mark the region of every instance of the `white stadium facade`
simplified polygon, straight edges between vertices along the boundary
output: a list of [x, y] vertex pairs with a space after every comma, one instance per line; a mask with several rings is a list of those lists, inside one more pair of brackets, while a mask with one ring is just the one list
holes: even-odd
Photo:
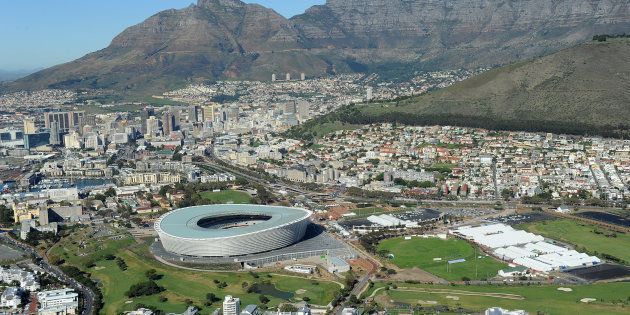
[[272, 206], [250, 205], [212, 205], [183, 208], [168, 213], [160, 217], [154, 225], [164, 249], [168, 252], [179, 255], [198, 257], [233, 257], [261, 253], [289, 246], [301, 240], [304, 236], [312, 213], [306, 209]]

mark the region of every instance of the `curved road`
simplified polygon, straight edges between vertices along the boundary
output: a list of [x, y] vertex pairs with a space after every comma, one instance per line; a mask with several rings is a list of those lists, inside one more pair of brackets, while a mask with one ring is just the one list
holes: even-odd
[[51, 264], [31, 247], [23, 243], [17, 241], [4, 233], [0, 233], [0, 239], [19, 248], [28, 254], [37, 258], [36, 264], [49, 273], [53, 275], [80, 293], [83, 298], [83, 310], [81, 315], [89, 315], [93, 314], [93, 310], [94, 294], [90, 288], [86, 287], [74, 279], [67, 276], [58, 267]]

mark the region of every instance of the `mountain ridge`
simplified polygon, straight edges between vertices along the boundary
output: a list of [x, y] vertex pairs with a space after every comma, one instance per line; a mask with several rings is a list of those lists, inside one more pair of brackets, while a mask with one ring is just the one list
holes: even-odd
[[497, 68], [442, 89], [420, 96], [389, 102], [384, 102], [367, 105], [354, 105], [313, 120], [292, 130], [289, 135], [307, 139], [320, 136], [321, 125], [332, 124], [337, 126], [389, 122], [394, 122], [412, 125], [452, 125], [500, 130], [536, 131], [629, 138], [630, 100], [630, 39], [613, 39], [606, 42], [588, 42], [545, 56]]
[[130, 27], [114, 38], [107, 48], [88, 54], [80, 59], [44, 70], [8, 85], [5, 89], [80, 88], [104, 88], [139, 94], [157, 93], [196, 81], [223, 79], [242, 79], [269, 80], [272, 73], [306, 73], [308, 77], [347, 72], [370, 72], [391, 71], [393, 78], [418, 69], [470, 68], [503, 64], [545, 54], [574, 45], [596, 34], [615, 33], [630, 28], [630, 0], [561, 0], [552, 2], [544, 0], [462, 0], [458, 1], [444, 0], [328, 0], [326, 4], [313, 6], [304, 13], [287, 19], [271, 9], [255, 4], [246, 4], [238, 0], [198, 0], [197, 4], [178, 10], [168, 10], [157, 13], [141, 23]]

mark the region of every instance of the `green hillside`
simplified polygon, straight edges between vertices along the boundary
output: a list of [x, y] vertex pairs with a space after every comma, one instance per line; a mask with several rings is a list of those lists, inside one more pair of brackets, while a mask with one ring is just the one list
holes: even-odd
[[319, 118], [292, 130], [291, 135], [307, 138], [318, 135], [319, 125], [335, 123], [342, 128], [344, 124], [362, 124], [384, 122], [395, 122], [414, 125], [444, 124], [506, 130], [542, 131], [575, 134], [594, 134], [617, 137], [628, 137], [630, 127], [630, 39], [611, 39], [606, 42], [588, 42], [551, 55], [495, 69], [441, 90], [417, 97], [367, 105], [353, 105]]

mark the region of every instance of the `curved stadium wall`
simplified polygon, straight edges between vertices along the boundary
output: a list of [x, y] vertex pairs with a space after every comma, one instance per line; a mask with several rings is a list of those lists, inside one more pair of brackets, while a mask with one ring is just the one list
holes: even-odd
[[[304, 209], [284, 207], [249, 205], [212, 205], [206, 206], [183, 208], [165, 214], [156, 221], [155, 228], [158, 233], [162, 245], [166, 251], [180, 255], [202, 257], [217, 257], [240, 256], [270, 251], [291, 245], [301, 240], [305, 234], [311, 212]], [[218, 222], [214, 228], [205, 225], [214, 221]], [[239, 222], [238, 217], [244, 218]], [[262, 218], [258, 222], [255, 218]]]

